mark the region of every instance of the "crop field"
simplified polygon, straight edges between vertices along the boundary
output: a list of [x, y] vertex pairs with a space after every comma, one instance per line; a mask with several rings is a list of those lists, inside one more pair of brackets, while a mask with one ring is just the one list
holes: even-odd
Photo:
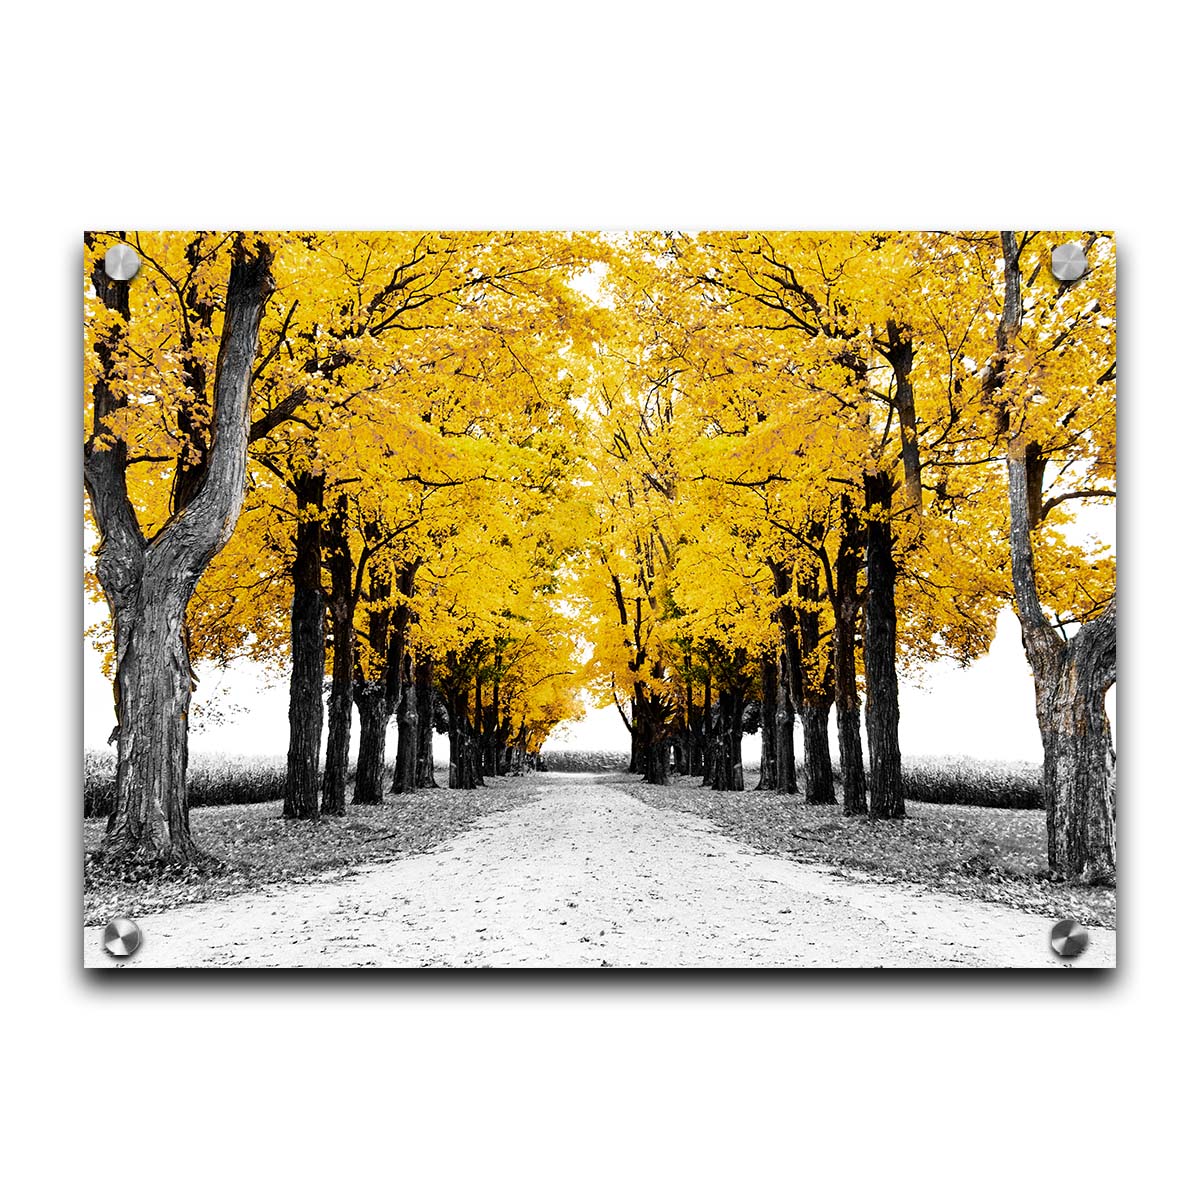
[[[190, 756], [187, 773], [188, 803], [190, 809], [264, 803], [282, 799], [286, 775], [286, 758], [282, 755], [231, 755], [198, 753]], [[115, 792], [116, 755], [89, 749], [84, 755], [84, 814], [86, 818], [106, 816], [110, 810]], [[355, 764], [351, 758], [347, 781], [352, 784], [355, 778]], [[390, 780], [395, 762], [385, 763], [385, 780]]]
[[[907, 800], [926, 803], [1013, 809], [1039, 809], [1043, 807], [1039, 767], [1028, 763], [977, 760], [963, 757], [931, 757], [911, 759], [904, 767], [905, 793]], [[188, 771], [188, 792], [190, 808], [263, 803], [282, 798], [286, 767], [284, 756], [231, 756], [200, 753], [192, 756]], [[89, 750], [85, 752], [83, 788], [86, 817], [99, 817], [109, 813], [115, 789], [115, 755]], [[628, 753], [611, 751], [550, 750], [541, 754], [544, 770], [574, 773], [624, 772], [628, 764]], [[385, 778], [390, 778], [392, 763], [387, 763]], [[353, 782], [355, 768], [352, 760], [349, 779]]]
[[629, 750], [621, 751], [599, 750], [543, 750], [540, 756], [542, 765], [545, 770], [571, 773], [591, 773], [624, 772], [629, 764]]

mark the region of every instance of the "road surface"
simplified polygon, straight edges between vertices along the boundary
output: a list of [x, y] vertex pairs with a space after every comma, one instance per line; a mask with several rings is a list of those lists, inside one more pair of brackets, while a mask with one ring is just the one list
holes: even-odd
[[[652, 808], [590, 776], [541, 776], [532, 803], [487, 817], [428, 854], [361, 869], [350, 879], [287, 884], [140, 918], [143, 945], [131, 959], [112, 959], [102, 948], [102, 929], [84, 928], [85, 966], [173, 967], [1063, 967], [1048, 947], [1050, 920], [996, 905], [902, 886], [842, 879], [826, 868], [776, 858], [739, 843], [693, 815]], [[1072, 966], [1109, 966], [1115, 964], [1115, 932], [1093, 928], [1088, 949]]]

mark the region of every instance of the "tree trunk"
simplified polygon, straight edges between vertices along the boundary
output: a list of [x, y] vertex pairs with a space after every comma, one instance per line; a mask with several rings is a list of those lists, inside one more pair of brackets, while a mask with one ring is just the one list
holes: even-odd
[[834, 804], [836, 799], [833, 780], [828, 731], [828, 718], [832, 704], [831, 673], [822, 667], [818, 673], [817, 661], [820, 649], [820, 621], [818, 613], [813, 607], [821, 597], [818, 585], [809, 578], [799, 583], [799, 595], [806, 603], [796, 615], [796, 627], [799, 649], [797, 668], [793, 674], [799, 689], [801, 722], [804, 753], [805, 803], [815, 805]]
[[635, 685], [635, 691], [630, 701], [631, 718], [630, 723], [631, 752], [628, 773], [644, 775], [647, 769], [646, 738], [647, 729], [645, 717], [642, 708], [640, 685]]
[[331, 582], [329, 612], [332, 629], [332, 677], [329, 704], [329, 720], [320, 812], [324, 815], [341, 816], [345, 814], [353, 699], [354, 627], [352, 566], [346, 528], [348, 500], [343, 491], [335, 502], [327, 531], [326, 550]]
[[710, 748], [711, 778], [708, 782], [714, 791], [724, 791], [731, 790], [732, 771], [729, 753], [729, 742], [724, 733], [724, 710], [721, 702], [722, 692], [718, 690], [716, 710], [713, 716], [711, 730], [712, 738]]
[[403, 719], [404, 701], [402, 688], [402, 696], [401, 703], [397, 711], [397, 736], [396, 751], [390, 793], [395, 794], [403, 793], [404, 769], [404, 762], [406, 734]]
[[[240, 236], [235, 243], [226, 295], [223, 329], [216, 363], [207, 471], [187, 502], [148, 543], [129, 498], [125, 474], [129, 462], [125, 444], [108, 419], [129, 402], [113, 388], [120, 325], [95, 344], [102, 370], [93, 390], [93, 429], [84, 446], [84, 475], [91, 508], [100, 533], [95, 569], [113, 615], [116, 664], [117, 766], [116, 798], [101, 851], [113, 863], [184, 863], [205, 857], [190, 836], [186, 793], [187, 727], [192, 681], [184, 628], [187, 606], [201, 575], [232, 533], [244, 500], [250, 405], [249, 386], [264, 306], [273, 286], [270, 249], [260, 243], [248, 254]], [[110, 280], [99, 263], [91, 278], [99, 300], [110, 310], [129, 318], [129, 283]]]
[[728, 719], [728, 736], [730, 740], [730, 792], [742, 792], [746, 791], [745, 776], [742, 765], [742, 721], [746, 706], [745, 692], [739, 689], [731, 689], [727, 693], [730, 710], [730, 719]]
[[835, 798], [829, 738], [829, 716], [832, 706], [830, 697], [806, 703], [801, 710], [801, 721], [804, 749], [805, 773], [805, 799], [807, 804], [834, 804]]
[[354, 805], [377, 805], [383, 803], [383, 776], [386, 734], [389, 715], [387, 709], [385, 684], [380, 680], [356, 681], [354, 685], [354, 702], [359, 714], [360, 736], [353, 799]]
[[762, 698], [760, 778], [756, 790], [771, 791], [776, 790], [778, 778], [776, 750], [778, 733], [777, 724], [777, 714], [779, 683], [778, 661], [774, 650], [769, 650], [761, 656], [761, 684]]
[[474, 774], [476, 785], [483, 785], [485, 771], [485, 745], [486, 729], [485, 714], [482, 699], [482, 680], [477, 672], [474, 678], [474, 719], [472, 730], [471, 744], [474, 758]]
[[499, 776], [508, 775], [511, 759], [511, 740], [513, 733], [511, 715], [506, 709], [496, 727], [495, 766], [495, 773]]
[[[369, 595], [371, 603], [368, 615], [367, 654], [359, 656], [358, 671], [354, 686], [354, 701], [360, 716], [360, 737], [353, 798], [353, 804], [375, 805], [383, 802], [387, 726], [400, 701], [409, 611], [407, 603], [411, 593], [416, 566], [408, 565], [394, 576], [375, 560], [371, 565]], [[368, 541], [375, 541], [380, 531], [371, 523], [366, 529]], [[399, 601], [389, 608], [395, 598]]]
[[415, 670], [415, 694], [417, 721], [417, 758], [415, 768], [415, 787], [420, 788], [433, 788], [437, 786], [434, 775], [433, 747], [434, 722], [433, 718], [434, 696], [432, 663], [426, 655], [418, 655]]
[[1115, 757], [1104, 700], [1116, 677], [1116, 601], [1114, 596], [1099, 616], [1082, 624], [1075, 636], [1066, 640], [1045, 620], [1037, 593], [1026, 501], [1025, 450], [1019, 435], [1010, 442], [1009, 473], [1010, 513], [1014, 585], [1027, 659], [1033, 672], [1038, 722], [1043, 746], [1043, 790], [1046, 806], [1048, 867], [1052, 879], [1105, 884], [1115, 883]]
[[705, 679], [703, 709], [703, 728], [704, 750], [702, 786], [710, 786], [714, 784], [717, 757], [716, 736], [712, 707], [711, 676], [706, 674]]
[[[476, 787], [474, 749], [470, 730], [468, 692], [464, 687], [447, 686], [446, 699], [450, 725], [450, 760], [449, 787], [454, 790], [470, 790]], [[455, 656], [452, 651], [447, 660], [453, 673]]]
[[663, 738], [649, 743], [646, 748], [646, 770], [643, 778], [646, 783], [658, 785], [664, 785], [668, 784], [669, 744], [668, 739]]
[[835, 567], [836, 580], [834, 646], [835, 692], [839, 753], [843, 785], [843, 810], [846, 815], [865, 815], [868, 810], [861, 741], [861, 727], [855, 646], [859, 607], [858, 575], [862, 565], [862, 529], [849, 496], [843, 495], [841, 501], [842, 531]]
[[704, 710], [702, 705], [693, 705], [690, 711], [689, 732], [689, 767], [688, 772], [690, 776], [703, 778], [706, 772], [705, 757], [707, 749], [704, 730]]
[[[401, 694], [407, 622], [407, 607], [403, 599], [399, 608], [382, 617], [386, 650], [382, 680], [367, 681], [355, 690], [360, 716], [360, 741], [353, 804], [378, 804], [383, 802], [383, 786], [385, 766], [387, 728], [391, 717], [398, 707]], [[411, 578], [402, 571], [400, 578], [401, 595], [406, 598], [410, 593]]]
[[397, 711], [397, 751], [391, 791], [400, 794], [412, 793], [418, 788], [417, 775], [420, 753], [419, 740], [419, 721], [416, 688], [411, 659], [406, 655], [401, 688], [401, 698]]
[[325, 598], [321, 584], [322, 508], [324, 492], [324, 477], [302, 471], [296, 476], [293, 487], [297, 506], [297, 533], [292, 571], [293, 595], [291, 622], [291, 646], [292, 662], [289, 710], [289, 742], [283, 813], [284, 818], [316, 819], [319, 814], [319, 757], [324, 710], [323, 693], [325, 654]]
[[1092, 884], [1115, 884], [1115, 755], [1103, 698], [1115, 677], [1116, 625], [1114, 601], [1101, 617], [1089, 622], [1071, 640], [1029, 656], [1034, 673], [1039, 724], [1044, 752], [1043, 787], [1046, 803], [1049, 872], [1052, 878]]
[[915, 398], [911, 378], [914, 356], [914, 348], [911, 333], [903, 332], [895, 320], [889, 320], [887, 326], [889, 339], [886, 354], [894, 373], [895, 385], [893, 404], [895, 408], [901, 435], [901, 457], [904, 480], [905, 507], [912, 516], [920, 517], [923, 506], [920, 451], [916, 419]]
[[694, 755], [693, 732], [693, 683], [692, 664], [690, 656], [685, 654], [683, 664], [684, 693], [680, 727], [680, 756], [679, 769], [681, 774], [691, 775]]
[[459, 718], [460, 698], [460, 689], [456, 681], [458, 672], [457, 652], [452, 650], [446, 656], [447, 681], [444, 689], [445, 705], [448, 719], [449, 759], [448, 787], [453, 790], [465, 790], [467, 785], [463, 777], [464, 769], [462, 735]]
[[776, 790], [784, 794], [795, 795], [799, 791], [796, 765], [794, 736], [795, 726], [795, 709], [792, 697], [790, 677], [786, 652], [781, 648], [778, 652], [776, 676], [777, 690], [775, 709], [776, 733]]
[[186, 795], [187, 719], [192, 683], [183, 629], [187, 601], [178, 589], [139, 596], [140, 603], [132, 610], [116, 609], [114, 620], [119, 629], [118, 644], [121, 648], [117, 672], [118, 760], [116, 806], [110, 816], [103, 845], [106, 856], [135, 862], [184, 863], [203, 857], [191, 838]]
[[796, 762], [794, 729], [796, 708], [803, 695], [801, 679], [801, 650], [797, 632], [797, 616], [794, 607], [787, 600], [792, 588], [793, 577], [789, 569], [775, 562], [770, 562], [776, 599], [781, 600], [775, 617], [780, 631], [779, 684], [776, 706], [776, 775], [784, 794], [798, 794], [798, 774]]
[[640, 734], [640, 748], [643, 765], [643, 781], [657, 785], [666, 785], [668, 781], [668, 734], [666, 723], [669, 713], [667, 704], [656, 695], [648, 691], [640, 683], [635, 685], [637, 723], [635, 728]]
[[716, 791], [731, 791], [740, 792], [744, 790], [744, 777], [741, 753], [742, 723], [745, 701], [744, 694], [734, 688], [721, 688], [718, 694], [718, 713], [714, 738], [715, 756], [712, 788]]
[[745, 694], [739, 690], [731, 693], [730, 747], [729, 751], [730, 761], [731, 790], [741, 792], [745, 790], [742, 751], [743, 729], [743, 718], [745, 706]]
[[494, 656], [490, 701], [485, 710], [484, 774], [494, 777], [500, 775], [501, 749], [500, 685], [502, 666], [502, 657], [499, 652]]
[[687, 703], [688, 753], [687, 773], [691, 776], [704, 776], [705, 772], [704, 760], [706, 748], [704, 728], [704, 710], [702, 705], [695, 703], [693, 684], [689, 675]]
[[[1114, 884], [1116, 871], [1115, 820], [1115, 756], [1103, 701], [1116, 679], [1116, 595], [1096, 617], [1083, 623], [1072, 639], [1064, 639], [1043, 614], [1036, 578], [1031, 529], [1041, 515], [1041, 474], [1044, 469], [1040, 447], [1024, 438], [1019, 418], [1005, 408], [1005, 428], [1017, 427], [1010, 439], [1007, 456], [1011, 562], [1015, 601], [1027, 657], [1034, 676], [1037, 713], [1044, 751], [1043, 780], [1047, 822], [1049, 876], [1092, 884]], [[1019, 251], [1014, 233], [1001, 234], [1005, 265], [1005, 303], [997, 335], [997, 364], [990, 378], [1002, 381], [1010, 349], [1015, 345], [1021, 317]]]
[[890, 518], [894, 482], [888, 474], [876, 473], [864, 477], [867, 514], [866, 553], [867, 586], [864, 647], [867, 687], [866, 721], [870, 762], [870, 816], [874, 819], [897, 819], [905, 816], [901, 771], [898, 686], [895, 659], [896, 652], [895, 569]]

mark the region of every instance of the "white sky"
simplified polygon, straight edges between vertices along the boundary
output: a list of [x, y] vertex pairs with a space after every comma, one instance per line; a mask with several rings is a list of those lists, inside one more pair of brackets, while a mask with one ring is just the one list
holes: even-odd
[[[908, 755], [963, 755], [980, 758], [1040, 761], [1041, 751], [1034, 708], [1033, 685], [1020, 642], [1019, 625], [1010, 610], [1000, 614], [996, 639], [989, 653], [965, 670], [949, 660], [928, 667], [919, 679], [901, 680], [901, 748]], [[200, 681], [194, 701], [202, 704], [224, 689], [245, 710], [219, 725], [193, 731], [190, 745], [195, 752], [286, 755], [288, 692], [286, 676], [268, 675], [252, 664], [238, 663], [224, 670], [202, 663], [194, 665]], [[101, 657], [89, 646], [84, 646], [84, 745], [89, 748], [103, 748], [114, 724], [111, 687], [101, 668]], [[556, 732], [548, 746], [564, 748], [628, 750], [628, 736], [616, 710], [611, 706], [590, 712], [581, 720]], [[747, 763], [758, 760], [758, 735], [745, 739], [744, 754]], [[443, 762], [448, 754], [444, 737], [435, 742], [435, 756]], [[1115, 687], [1109, 694], [1108, 710], [1115, 727]], [[836, 758], [836, 732], [831, 721], [831, 744]]]

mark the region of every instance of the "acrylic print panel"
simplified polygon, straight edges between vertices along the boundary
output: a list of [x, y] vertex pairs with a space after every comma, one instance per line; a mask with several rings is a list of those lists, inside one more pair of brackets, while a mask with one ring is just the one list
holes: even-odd
[[1115, 763], [1106, 705], [1115, 682], [1115, 247], [1109, 233], [1068, 232], [94, 233], [84, 237], [85, 963], [90, 966], [544, 967], [1112, 966], [1115, 961]]

